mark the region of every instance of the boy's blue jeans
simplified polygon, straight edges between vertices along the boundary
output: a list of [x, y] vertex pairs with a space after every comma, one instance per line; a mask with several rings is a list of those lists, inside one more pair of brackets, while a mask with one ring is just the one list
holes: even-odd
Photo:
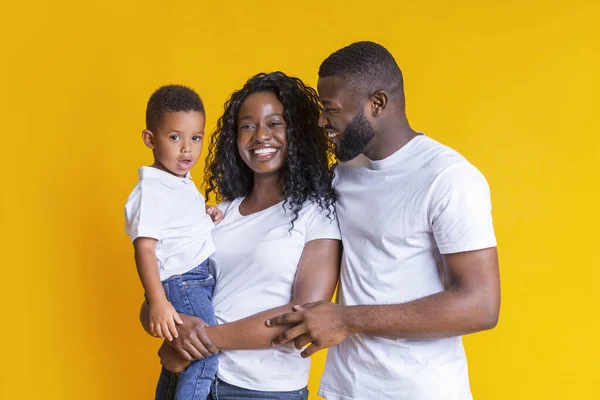
[[[212, 304], [212, 294], [215, 282], [209, 268], [209, 261], [207, 260], [197, 267], [181, 275], [175, 275], [162, 282], [166, 296], [178, 313], [192, 315], [200, 318], [210, 325], [217, 325]], [[218, 368], [218, 353], [203, 360], [194, 362], [183, 372], [178, 377], [163, 368], [157, 386], [155, 400], [171, 399], [180, 400], [205, 400], [209, 394], [211, 385]]]

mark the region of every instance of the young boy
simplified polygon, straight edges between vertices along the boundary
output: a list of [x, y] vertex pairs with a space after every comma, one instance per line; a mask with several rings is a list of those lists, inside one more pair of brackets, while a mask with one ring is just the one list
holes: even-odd
[[[197, 316], [213, 326], [216, 322], [211, 302], [214, 279], [209, 269], [208, 259], [215, 250], [211, 234], [213, 223], [211, 216], [217, 223], [222, 216], [215, 207], [205, 208], [205, 201], [190, 178], [189, 172], [199, 159], [203, 143], [205, 119], [204, 107], [199, 95], [185, 86], [170, 85], [159, 88], [149, 99], [146, 112], [146, 130], [142, 132], [144, 144], [153, 151], [154, 162], [151, 166], [139, 168], [139, 181], [130, 195], [125, 206], [126, 232], [133, 243], [137, 268], [149, 306], [150, 329], [153, 335], [170, 341], [178, 336], [176, 325], [182, 323], [178, 312]], [[178, 379], [175, 399], [205, 399], [209, 393], [210, 385], [217, 370], [218, 359], [215, 355], [200, 361], [194, 362]]]

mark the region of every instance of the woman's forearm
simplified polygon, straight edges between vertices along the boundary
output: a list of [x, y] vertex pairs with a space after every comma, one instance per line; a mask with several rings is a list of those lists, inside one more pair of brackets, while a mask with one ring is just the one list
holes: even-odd
[[231, 323], [206, 327], [206, 331], [214, 345], [221, 350], [244, 350], [266, 348], [271, 347], [271, 341], [280, 335], [292, 325], [274, 328], [266, 326], [265, 321], [282, 313], [291, 312], [294, 304], [290, 304], [267, 310]]
[[331, 300], [338, 280], [341, 256], [341, 241], [330, 239], [320, 239], [308, 242], [305, 247], [299, 264], [293, 291], [293, 298], [289, 304], [270, 309], [234, 322], [217, 326], [207, 327], [207, 333], [217, 348], [225, 350], [257, 349], [271, 347], [272, 341], [288, 329], [291, 325], [272, 327], [266, 326], [266, 320], [284, 313], [293, 312], [293, 305], [300, 305], [311, 302]]

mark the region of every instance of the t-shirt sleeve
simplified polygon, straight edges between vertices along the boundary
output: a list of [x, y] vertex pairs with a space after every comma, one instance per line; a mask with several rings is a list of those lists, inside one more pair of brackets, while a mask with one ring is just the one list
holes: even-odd
[[307, 230], [305, 243], [317, 239], [335, 239], [339, 240], [341, 237], [339, 227], [334, 208], [322, 210], [317, 204], [311, 204], [307, 214], [307, 220], [306, 224]]
[[163, 193], [162, 196], [159, 188], [141, 182], [134, 188], [127, 201], [125, 207], [125, 231], [130, 238], [132, 242], [139, 237], [146, 237], [160, 240], [162, 231], [170, 216], [170, 214], [166, 207], [169, 203]]
[[432, 187], [429, 208], [429, 221], [437, 245], [441, 254], [449, 254], [493, 247], [497, 244], [494, 232], [491, 211], [490, 189], [484, 177], [473, 165], [467, 163], [452, 166], [441, 172], [436, 178]]

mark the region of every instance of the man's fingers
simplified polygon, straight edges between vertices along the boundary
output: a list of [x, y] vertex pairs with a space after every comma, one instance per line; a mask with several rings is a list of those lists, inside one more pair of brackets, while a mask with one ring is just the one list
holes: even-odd
[[319, 301], [318, 302], [314, 302], [308, 303], [301, 305], [296, 305], [293, 307], [294, 311], [302, 311], [313, 308], [321, 304], [323, 302]]
[[310, 343], [311, 343], [312, 339], [308, 333], [306, 333], [296, 338], [294, 342], [295, 344], [295, 348], [299, 350], [300, 350], [304, 347]]
[[301, 313], [293, 312], [295, 313], [288, 313], [277, 316], [267, 320], [266, 323], [267, 326], [274, 326], [292, 324], [298, 323], [303, 321], [303, 317]]
[[312, 344], [301, 353], [301, 357], [306, 358], [310, 357], [312, 355], [318, 351], [323, 349], [318, 342], [313, 342]]
[[306, 328], [303, 323], [296, 326], [287, 330], [277, 338], [273, 340], [272, 345], [277, 346], [286, 343], [306, 333], [307, 333]]

